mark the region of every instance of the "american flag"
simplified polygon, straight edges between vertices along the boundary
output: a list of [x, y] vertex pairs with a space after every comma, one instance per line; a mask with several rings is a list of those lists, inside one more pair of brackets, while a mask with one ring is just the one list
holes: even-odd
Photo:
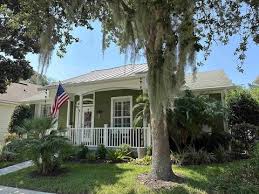
[[60, 107], [69, 99], [69, 96], [65, 91], [60, 82], [59, 84], [55, 98], [55, 99], [52, 106], [51, 111], [51, 113], [52, 117], [56, 117], [58, 112], [59, 112]]

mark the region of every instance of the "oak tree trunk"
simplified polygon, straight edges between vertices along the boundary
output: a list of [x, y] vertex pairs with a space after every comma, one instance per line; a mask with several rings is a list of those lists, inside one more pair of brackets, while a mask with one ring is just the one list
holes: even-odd
[[169, 140], [166, 115], [167, 116], [168, 101], [167, 92], [167, 84], [165, 84], [165, 81], [170, 82], [172, 80], [165, 80], [165, 71], [166, 65], [153, 55], [149, 55], [147, 52], [147, 58], [149, 67], [148, 78], [147, 76], [148, 82], [148, 89], [150, 100], [151, 121], [152, 135], [152, 167], [151, 177], [158, 180], [172, 180], [175, 176], [172, 170], [172, 167], [170, 159], [170, 155]]

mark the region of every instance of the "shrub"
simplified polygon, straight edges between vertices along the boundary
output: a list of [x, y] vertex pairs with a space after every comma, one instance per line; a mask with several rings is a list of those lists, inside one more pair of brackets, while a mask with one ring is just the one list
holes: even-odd
[[[256, 172], [259, 172], [259, 143], [257, 143], [257, 144], [254, 148], [252, 156], [252, 158], [251, 162], [256, 169]], [[259, 180], [259, 176], [258, 174], [258, 178]]]
[[21, 150], [23, 145], [23, 141], [20, 139], [15, 139], [9, 142], [3, 147], [2, 152], [2, 157], [7, 161], [22, 160], [27, 159], [25, 155], [23, 155], [25, 154], [19, 151]]
[[15, 153], [5, 150], [2, 150], [0, 156], [0, 161], [15, 161], [17, 158]]
[[171, 153], [170, 156], [171, 160], [173, 163], [174, 164], [178, 165], [179, 166], [183, 165], [185, 157], [185, 152], [180, 153], [174, 152], [176, 153]]
[[24, 121], [24, 120], [32, 118], [32, 111], [30, 106], [24, 105], [20, 105], [16, 107], [12, 115], [11, 120], [9, 124], [9, 132], [12, 133], [17, 132], [16, 127], [21, 126], [22, 126], [22, 125]]
[[85, 145], [81, 145], [79, 148], [79, 150], [77, 154], [77, 158], [80, 159], [86, 159], [87, 157], [87, 155], [89, 151], [88, 147]]
[[250, 124], [246, 123], [243, 123], [239, 124], [235, 124], [235, 125], [231, 127], [231, 131], [233, 138], [232, 147], [234, 151], [243, 152], [243, 151], [247, 152], [251, 151], [254, 145], [255, 145], [256, 135], [256, 127]]
[[228, 121], [230, 126], [243, 123], [243, 122], [253, 124], [251, 125], [259, 126], [259, 119], [258, 121], [259, 115], [259, 101], [258, 103], [254, 97], [253, 99], [253, 97], [249, 91], [241, 88], [239, 88], [229, 92], [226, 99], [227, 99], [227, 105], [229, 114], [228, 117]]
[[221, 148], [228, 149], [231, 143], [231, 138], [232, 140], [231, 134], [227, 132], [222, 130], [223, 131], [218, 131], [212, 132], [208, 139], [207, 145], [203, 146], [206, 147], [207, 151], [212, 152], [217, 149], [223, 147]]
[[203, 149], [198, 150], [198, 152], [195, 148], [191, 147], [187, 147], [189, 148], [183, 153], [184, 155], [183, 159], [184, 158], [182, 163], [186, 165], [194, 165], [207, 164], [211, 163], [215, 161], [215, 158], [213, 154], [211, 153], [209, 153]]
[[194, 95], [191, 91], [187, 90], [182, 97], [181, 96], [174, 101], [174, 110], [168, 110], [167, 115], [168, 129], [170, 137], [170, 147], [173, 152], [180, 152], [184, 150], [188, 145], [193, 145], [193, 142], [198, 139], [203, 133], [202, 129], [204, 125], [208, 125], [214, 130], [218, 129], [219, 125], [218, 120], [222, 121], [224, 115], [225, 109], [219, 101], [205, 96], [198, 96]]
[[86, 156], [86, 159], [90, 161], [95, 161], [96, 159], [96, 155], [95, 151], [89, 151]]
[[131, 156], [131, 152], [132, 154], [130, 145], [126, 144], [122, 144], [122, 146], [121, 144], [117, 150], [120, 154], [120, 155], [127, 156]]
[[18, 135], [15, 133], [8, 133], [5, 137], [5, 143], [7, 143], [12, 141], [18, 138]]
[[136, 158], [138, 159], [132, 159], [131, 163], [137, 165], [151, 165], [152, 161], [152, 157], [147, 155], [147, 156], [144, 157], [140, 159]]
[[101, 159], [105, 159], [106, 158], [107, 150], [103, 144], [99, 144], [101, 145], [98, 145], [97, 152], [98, 153], [96, 153], [98, 158]]
[[128, 161], [131, 159], [132, 159], [131, 154], [131, 149], [129, 145], [125, 144], [121, 145], [118, 149], [113, 149], [108, 151], [108, 158], [113, 161], [115, 162]]
[[231, 159], [229, 154], [230, 153], [226, 151], [224, 147], [220, 146], [219, 148], [218, 146], [218, 149], [214, 151], [214, 154], [216, 162], [221, 163], [227, 162], [232, 160]]

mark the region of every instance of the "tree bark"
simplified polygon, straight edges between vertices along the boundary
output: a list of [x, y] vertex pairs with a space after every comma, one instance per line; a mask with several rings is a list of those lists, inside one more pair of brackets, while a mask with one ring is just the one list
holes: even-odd
[[[151, 177], [158, 180], [172, 180], [175, 176], [172, 170], [172, 167], [170, 159], [169, 136], [168, 134], [167, 119], [166, 119], [168, 104], [168, 98], [166, 89], [167, 87], [164, 81], [165, 78], [164, 69], [167, 66], [152, 54], [147, 54], [147, 58], [149, 67], [148, 78], [148, 87], [150, 99], [151, 124], [152, 130], [152, 168]], [[170, 79], [166, 81], [171, 81]]]

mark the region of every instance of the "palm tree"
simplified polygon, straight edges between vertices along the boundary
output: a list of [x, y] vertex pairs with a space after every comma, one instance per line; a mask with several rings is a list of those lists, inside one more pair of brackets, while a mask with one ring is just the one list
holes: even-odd
[[133, 110], [136, 114], [134, 118], [134, 126], [136, 127], [140, 126], [144, 126], [148, 124], [150, 121], [150, 105], [149, 101], [148, 94], [144, 93], [137, 97], [136, 102], [136, 103], [133, 108]]
[[37, 168], [39, 173], [43, 175], [48, 175], [59, 169], [61, 165], [63, 159], [68, 149], [70, 149], [71, 145], [69, 141], [66, 137], [59, 135], [62, 130], [53, 130], [55, 123], [52, 118], [34, 118], [36, 119], [26, 120], [23, 126], [19, 127], [22, 131], [27, 133], [27, 138], [25, 139], [19, 140], [20, 142], [21, 151], [23, 152], [25, 151], [26, 156], [34, 162]]

